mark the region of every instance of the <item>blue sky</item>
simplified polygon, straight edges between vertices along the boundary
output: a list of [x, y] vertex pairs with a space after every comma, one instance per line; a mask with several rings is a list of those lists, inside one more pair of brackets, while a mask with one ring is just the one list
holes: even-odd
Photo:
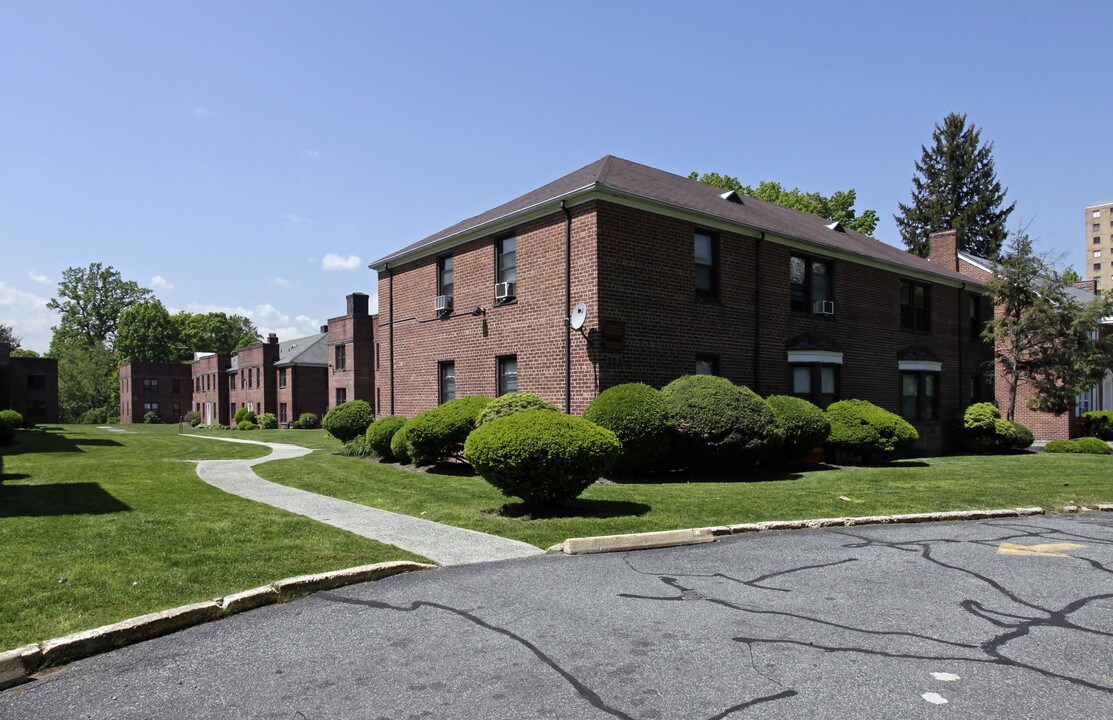
[[1086, 205], [1113, 200], [1113, 163], [1105, 162], [1112, 123], [1108, 4], [1011, 2], [853, 3], [596, 2], [592, 3], [330, 2], [65, 3], [48, 0], [0, 5], [0, 322], [13, 324], [27, 347], [45, 351], [54, 319], [44, 307], [64, 269], [100, 260], [150, 288], [171, 309], [246, 311], [261, 329], [293, 338], [342, 313], [348, 291], [376, 292], [368, 262], [610, 153], [679, 174], [714, 170], [754, 182], [765, 178], [819, 192], [855, 187], [859, 206], [880, 212], [877, 238], [900, 246], [892, 215], [909, 197], [914, 163], [936, 124], [949, 112], [963, 112], [994, 143], [997, 173], [1017, 206], [1012, 223], [1024, 222], [1041, 247], [1082, 270]]

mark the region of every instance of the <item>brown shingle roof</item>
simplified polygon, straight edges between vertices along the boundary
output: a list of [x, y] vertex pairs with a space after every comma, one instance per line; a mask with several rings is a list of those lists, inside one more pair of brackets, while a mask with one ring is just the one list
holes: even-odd
[[629, 195], [803, 242], [821, 249], [825, 248], [971, 284], [970, 278], [854, 231], [829, 229], [830, 221], [815, 215], [783, 207], [743, 195], [741, 204], [721, 198], [722, 189], [644, 165], [608, 155], [555, 181], [486, 212], [458, 223], [372, 263], [372, 267], [379, 266], [500, 219], [552, 201], [580, 190], [610, 190], [623, 195]]

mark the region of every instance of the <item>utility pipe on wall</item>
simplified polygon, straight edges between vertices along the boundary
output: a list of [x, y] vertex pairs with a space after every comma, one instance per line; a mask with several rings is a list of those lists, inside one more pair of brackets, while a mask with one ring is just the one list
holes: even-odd
[[565, 293], [564, 316], [565, 337], [564, 341], [565, 361], [565, 405], [564, 410], [565, 414], [571, 414], [571, 277], [571, 213], [563, 199], [560, 204], [560, 210], [565, 214]]

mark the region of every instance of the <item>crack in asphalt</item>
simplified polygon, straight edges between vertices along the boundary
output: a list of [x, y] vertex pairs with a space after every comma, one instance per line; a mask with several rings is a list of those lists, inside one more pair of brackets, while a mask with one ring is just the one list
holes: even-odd
[[[722, 573], [671, 573], [671, 576], [689, 578], [717, 578], [759, 589], [790, 593], [790, 589], [760, 585], [761, 581], [803, 571], [818, 569], [823, 569], [858, 561], [858, 558], [849, 558], [832, 562], [801, 566], [765, 574], [749, 580], [744, 580]], [[624, 556], [623, 561], [629, 569], [636, 573], [649, 576], [660, 577], [660, 573], [641, 570], [633, 566], [628, 555]]]
[[[636, 720], [636, 718], [607, 703], [593, 690], [550, 657], [534, 643], [508, 629], [491, 624], [471, 612], [443, 604], [429, 601], [414, 601], [406, 605], [394, 605], [380, 601], [359, 599], [327, 591], [315, 594], [316, 598], [332, 602], [398, 612], [411, 612], [426, 608], [448, 612], [464, 619], [477, 626], [508, 638], [524, 647], [542, 662], [556, 672], [575, 690], [578, 695], [594, 707], [614, 717], [624, 720]], [[761, 704], [792, 697], [798, 694], [795, 690], [789, 689], [771, 695], [756, 697], [732, 706], [710, 717], [705, 720], [721, 720], [736, 712]]]

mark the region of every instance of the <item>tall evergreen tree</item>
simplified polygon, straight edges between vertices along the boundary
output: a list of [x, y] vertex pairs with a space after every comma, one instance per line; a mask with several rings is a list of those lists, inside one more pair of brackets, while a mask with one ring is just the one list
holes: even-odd
[[932, 147], [921, 146], [922, 158], [915, 166], [911, 205], [899, 204], [900, 212], [894, 217], [908, 251], [925, 258], [929, 253], [929, 235], [934, 232], [951, 229], [958, 231], [960, 249], [978, 256], [996, 259], [1007, 236], [1006, 222], [1016, 203], [1003, 207], [1005, 192], [996, 176], [992, 154], [993, 144], [981, 142], [979, 129], [971, 123], [967, 125], [966, 115], [951, 113], [944, 120], [942, 126], [935, 125]]

